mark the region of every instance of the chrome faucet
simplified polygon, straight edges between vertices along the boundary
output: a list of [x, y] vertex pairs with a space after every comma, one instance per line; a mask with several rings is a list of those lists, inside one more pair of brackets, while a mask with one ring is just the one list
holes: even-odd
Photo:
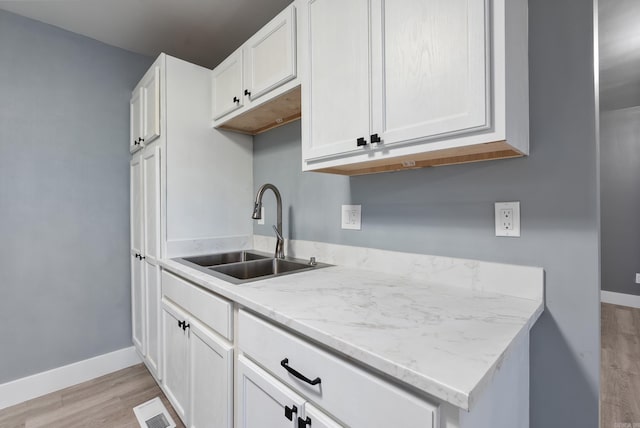
[[282, 202], [280, 193], [274, 185], [267, 183], [260, 187], [257, 193], [252, 216], [253, 219], [261, 219], [262, 199], [264, 193], [267, 189], [271, 189], [276, 197], [277, 209], [277, 226], [273, 224], [273, 228], [276, 234], [276, 240], [277, 238], [275, 253], [275, 258], [284, 259], [284, 240], [282, 234]]

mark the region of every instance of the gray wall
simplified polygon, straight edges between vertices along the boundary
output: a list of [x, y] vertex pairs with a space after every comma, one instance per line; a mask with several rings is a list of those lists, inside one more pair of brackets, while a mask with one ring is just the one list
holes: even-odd
[[601, 165], [601, 210], [602, 290], [640, 295], [640, 285], [635, 283], [635, 274], [640, 272], [640, 205], [640, 194], [638, 190], [640, 181], [640, 107], [602, 112], [600, 118], [601, 149], [600, 153]]
[[[256, 137], [254, 145], [254, 182], [256, 187], [270, 181], [281, 189], [285, 206], [284, 232], [290, 238], [537, 266], [544, 267], [546, 275], [546, 311], [531, 332], [531, 427], [598, 427], [599, 351], [599, 294], [597, 154], [593, 65], [593, 3], [579, 0], [539, 0], [530, 2], [530, 87], [531, 155], [526, 158], [348, 178], [314, 173], [301, 173], [300, 122], [294, 123]], [[521, 200], [522, 237], [518, 239], [494, 237], [493, 202]], [[340, 231], [340, 205], [345, 203], [362, 204], [362, 231]], [[254, 233], [270, 235], [274, 217], [273, 198], [270, 193], [265, 196], [266, 226], [255, 226]]]
[[128, 167], [129, 99], [132, 88], [150, 64], [151, 59], [116, 48], [0, 10], [0, 383], [126, 347], [131, 346], [129, 244], [129, 176]]
[[601, 203], [602, 276], [601, 285], [603, 290], [629, 294], [640, 295], [640, 285], [635, 283], [635, 274], [640, 272], [640, 203], [640, 193], [637, 188], [640, 181], [640, 107], [640, 75], [640, 53], [634, 40], [640, 40], [640, 3], [636, 0], [599, 0], [599, 37], [600, 101], [601, 117], [600, 121]]

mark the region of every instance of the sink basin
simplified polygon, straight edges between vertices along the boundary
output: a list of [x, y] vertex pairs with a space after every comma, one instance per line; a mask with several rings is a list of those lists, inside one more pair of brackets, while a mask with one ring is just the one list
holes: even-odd
[[263, 259], [244, 263], [238, 263], [209, 268], [214, 271], [230, 276], [237, 279], [244, 280], [252, 279], [270, 275], [278, 275], [291, 272], [312, 269], [315, 267], [307, 264], [278, 259]]
[[188, 257], [183, 258], [182, 260], [204, 267], [208, 267], [247, 261], [264, 259], [268, 259], [270, 257], [246, 251], [234, 251], [236, 252], [231, 252], [207, 255]]
[[172, 259], [191, 268], [234, 284], [239, 284], [298, 272], [302, 272], [330, 266], [322, 263], [310, 264], [305, 260], [291, 258], [283, 259], [274, 258], [272, 254], [264, 253], [254, 250], [249, 251], [237, 251]]

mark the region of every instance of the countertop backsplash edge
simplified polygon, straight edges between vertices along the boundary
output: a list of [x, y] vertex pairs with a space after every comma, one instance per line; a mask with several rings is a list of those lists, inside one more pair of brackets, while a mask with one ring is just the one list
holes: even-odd
[[[315, 257], [319, 262], [404, 276], [417, 280], [423, 280], [444, 285], [466, 288], [472, 290], [490, 292], [542, 302], [544, 298], [544, 272], [543, 268], [423, 254], [410, 253], [301, 240], [285, 240], [285, 254], [289, 257], [304, 259]], [[276, 243], [275, 237], [260, 235], [253, 235], [253, 249], [272, 253]]]

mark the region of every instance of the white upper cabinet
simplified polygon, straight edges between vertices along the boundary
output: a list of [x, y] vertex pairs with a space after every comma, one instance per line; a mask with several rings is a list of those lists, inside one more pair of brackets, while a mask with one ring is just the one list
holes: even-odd
[[243, 52], [245, 64], [245, 86], [243, 94], [253, 101], [272, 90], [296, 77], [296, 34], [295, 17], [296, 9], [292, 5], [278, 15], [243, 45]]
[[308, 79], [303, 85], [304, 94], [307, 94], [308, 110], [311, 114], [311, 121], [307, 120], [308, 127], [304, 130], [307, 144], [305, 154], [306, 158], [316, 158], [328, 155], [356, 150], [359, 138], [361, 144], [369, 137], [370, 125], [370, 84], [369, 80], [370, 58], [370, 43], [368, 29], [368, 19], [371, 7], [371, 0], [354, 0], [347, 2], [339, 0], [317, 0], [308, 2], [308, 20], [309, 30], [307, 44], [308, 65], [314, 65], [308, 69]]
[[244, 103], [243, 86], [243, 62], [242, 47], [236, 51], [217, 67], [212, 71], [212, 111], [214, 120], [218, 119], [242, 107]]
[[528, 155], [527, 0], [354, 0], [346, 3], [335, 0], [301, 0], [302, 86], [302, 121], [303, 169], [351, 175]]
[[144, 94], [144, 114], [142, 138], [145, 144], [149, 144], [160, 135], [160, 67], [154, 66], [143, 79], [141, 83], [141, 88]]
[[490, 60], [489, 53], [486, 1], [473, 0], [399, 0], [389, 1], [373, 0], [376, 21], [380, 19], [382, 26], [374, 25], [374, 29], [383, 33], [373, 33], [374, 51], [382, 56], [372, 61], [373, 115], [374, 120], [373, 131], [379, 135], [382, 144], [387, 145], [423, 139], [440, 138], [451, 134], [485, 129], [490, 125], [487, 106], [489, 94], [487, 71]]
[[134, 152], [155, 140], [160, 134], [161, 121], [160, 110], [160, 67], [154, 66], [146, 73], [140, 82], [133, 91], [130, 103], [130, 152]]
[[214, 127], [254, 135], [300, 118], [301, 111], [298, 73], [297, 28], [297, 8], [292, 4], [268, 23], [212, 71], [212, 123]]
[[138, 150], [142, 147], [141, 140], [142, 140], [143, 118], [143, 91], [139, 88], [133, 91], [130, 103], [130, 141], [129, 139], [130, 152], [132, 153]]

